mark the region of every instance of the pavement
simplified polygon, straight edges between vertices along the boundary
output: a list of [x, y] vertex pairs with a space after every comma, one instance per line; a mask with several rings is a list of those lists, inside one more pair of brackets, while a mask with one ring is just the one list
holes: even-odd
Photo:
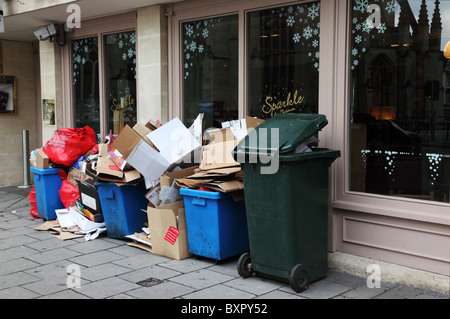
[[46, 231], [38, 231], [33, 229], [43, 223], [42, 219], [31, 216], [28, 195], [32, 188], [8, 187], [0, 187], [0, 299], [175, 299], [182, 303], [174, 311], [194, 312], [208, 309], [196, 308], [195, 300], [240, 300], [245, 303], [285, 299], [293, 300], [300, 299], [449, 299], [449, 295], [393, 283], [381, 282], [381, 288], [369, 288], [364, 278], [331, 269], [325, 278], [309, 285], [308, 289], [300, 293], [294, 292], [287, 283], [256, 276], [245, 279], [239, 276], [236, 269], [237, 257], [219, 263], [205, 258], [193, 257], [178, 261], [154, 254], [135, 247], [128, 246], [129, 241], [110, 238], [104, 233], [94, 240], [87, 241], [83, 238], [61, 240], [52, 236]]

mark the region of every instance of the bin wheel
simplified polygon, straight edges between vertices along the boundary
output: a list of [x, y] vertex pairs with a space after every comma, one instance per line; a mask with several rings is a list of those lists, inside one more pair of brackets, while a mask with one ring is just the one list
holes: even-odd
[[305, 291], [307, 288], [308, 281], [307, 274], [307, 270], [305, 266], [300, 264], [294, 266], [290, 274], [290, 285], [293, 290], [298, 293], [301, 292]]
[[245, 278], [249, 278], [253, 275], [254, 271], [253, 265], [251, 261], [251, 256], [249, 252], [248, 252], [241, 255], [238, 261], [237, 268], [238, 273], [241, 277]]

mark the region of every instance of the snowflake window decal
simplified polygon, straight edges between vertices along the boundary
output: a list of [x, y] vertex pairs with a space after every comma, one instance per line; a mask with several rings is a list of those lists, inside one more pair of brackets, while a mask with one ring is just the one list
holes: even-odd
[[351, 21], [352, 30], [351, 34], [352, 38], [351, 65], [351, 70], [355, 70], [360, 63], [370, 45], [370, 41], [382, 41], [383, 38], [388, 30], [388, 27], [385, 21], [376, 26], [373, 20], [369, 20], [370, 13], [368, 9], [370, 4], [375, 4], [379, 6], [383, 13], [382, 16], [388, 22], [395, 13], [398, 5], [396, 0], [371, 0], [369, 4], [369, 0], [353, 0], [353, 16]]
[[[98, 54], [97, 44], [97, 39], [93, 37], [91, 38], [87, 38], [75, 40], [72, 41], [72, 56], [73, 78], [73, 85], [78, 82], [82, 66], [91, 61], [90, 54], [94, 51]], [[128, 62], [130, 65], [130, 70], [136, 79], [136, 53], [135, 46], [136, 40], [134, 31], [130, 32], [126, 32], [109, 35], [112, 44], [113, 42], [120, 49], [119, 53], [122, 60]]]

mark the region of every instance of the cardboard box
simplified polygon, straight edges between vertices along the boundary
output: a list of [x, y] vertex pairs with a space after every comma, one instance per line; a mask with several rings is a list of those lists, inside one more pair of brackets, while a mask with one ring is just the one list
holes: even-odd
[[41, 169], [48, 169], [49, 167], [50, 162], [49, 158], [44, 152], [42, 149], [36, 149], [36, 168]]
[[113, 146], [122, 154], [124, 159], [129, 163], [149, 181], [153, 181], [159, 179], [160, 175], [164, 173], [169, 168], [170, 164], [161, 154], [144, 141], [139, 134], [130, 127], [126, 125], [114, 141]]
[[230, 127], [229, 128], [214, 130], [208, 132], [211, 138], [210, 143], [202, 148], [202, 160], [201, 167], [203, 170], [207, 170], [227, 167], [240, 166], [240, 164], [234, 160], [232, 152], [238, 143], [238, 141], [235, 137]]
[[188, 245], [186, 224], [184, 206], [184, 201], [177, 202], [155, 208], [148, 206], [147, 210], [152, 249], [153, 253], [175, 259], [179, 260], [191, 257]]
[[180, 163], [184, 159], [189, 157], [193, 152], [201, 150], [201, 145], [191, 133], [177, 117], [155, 130], [147, 135], [150, 140], [157, 148], [160, 152], [160, 155], [170, 164]]
[[156, 150], [159, 151], [149, 139], [147, 136], [149, 134], [154, 130], [157, 128], [155, 127], [149, 123], [148, 122], [147, 125], [145, 125], [139, 122], [133, 126], [133, 130], [135, 130], [141, 137], [141, 138]]

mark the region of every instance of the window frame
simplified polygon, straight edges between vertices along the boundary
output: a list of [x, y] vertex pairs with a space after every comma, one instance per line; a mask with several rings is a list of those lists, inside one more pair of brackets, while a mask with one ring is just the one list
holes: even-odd
[[[108, 134], [108, 113], [106, 107], [105, 96], [106, 84], [104, 62], [105, 64], [104, 36], [121, 32], [134, 31], [137, 39], [137, 26], [136, 11], [132, 11], [117, 15], [96, 19], [88, 20], [82, 22], [82, 28], [76, 29], [73, 32], [67, 33], [67, 45], [62, 48], [63, 90], [64, 95], [63, 97], [64, 105], [68, 105], [64, 108], [63, 121], [64, 127], [75, 127], [75, 111], [73, 89], [72, 48], [72, 40], [76, 40], [89, 37], [97, 37], [98, 41], [98, 55], [99, 77], [99, 94], [100, 132], [96, 132], [100, 135], [101, 142]], [[139, 107], [138, 95], [138, 88], [136, 84], [136, 106]], [[138, 83], [138, 74], [136, 74], [136, 83]]]
[[426, 201], [418, 199], [405, 198], [350, 191], [350, 103], [351, 77], [350, 73], [351, 45], [351, 28], [352, 0], [336, 0], [334, 16], [336, 22], [333, 52], [336, 52], [332, 66], [328, 71], [335, 76], [331, 87], [334, 97], [333, 106], [335, 117], [330, 120], [335, 124], [336, 132], [334, 146], [341, 151], [342, 160], [336, 161], [336, 168], [334, 172], [334, 195], [335, 199], [332, 204], [332, 208], [365, 213], [393, 217], [415, 221], [427, 222], [445, 225], [450, 225], [449, 203]]
[[[251, 12], [284, 6], [295, 5], [299, 5], [299, 1], [262, 0], [238, 1], [234, 0], [225, 3], [215, 0], [211, 0], [208, 7], [204, 7], [204, 2], [198, 1], [182, 2], [173, 4], [174, 14], [169, 17], [168, 31], [169, 37], [169, 111], [169, 118], [179, 117], [180, 119], [184, 119], [183, 98], [183, 76], [181, 76], [182, 64], [183, 58], [180, 49], [182, 46], [182, 24], [188, 22], [210, 18], [214, 18], [227, 15], [237, 14], [239, 23], [238, 30], [239, 42], [238, 51], [238, 74], [240, 75], [238, 79], [238, 114], [239, 118], [244, 118], [249, 114], [247, 94], [248, 88], [248, 66], [247, 55], [248, 51], [247, 40], [248, 36], [247, 31], [247, 14]], [[322, 11], [322, 3], [333, 4], [330, 0], [321, 0], [321, 13]], [[319, 78], [319, 110], [321, 110], [320, 95], [320, 75]], [[315, 2], [320, 0], [310, 0], [300, 2], [304, 3]], [[322, 114], [327, 114], [327, 108], [323, 108]], [[322, 47], [322, 39], [319, 45], [320, 52]], [[322, 12], [320, 18], [322, 22]]]

